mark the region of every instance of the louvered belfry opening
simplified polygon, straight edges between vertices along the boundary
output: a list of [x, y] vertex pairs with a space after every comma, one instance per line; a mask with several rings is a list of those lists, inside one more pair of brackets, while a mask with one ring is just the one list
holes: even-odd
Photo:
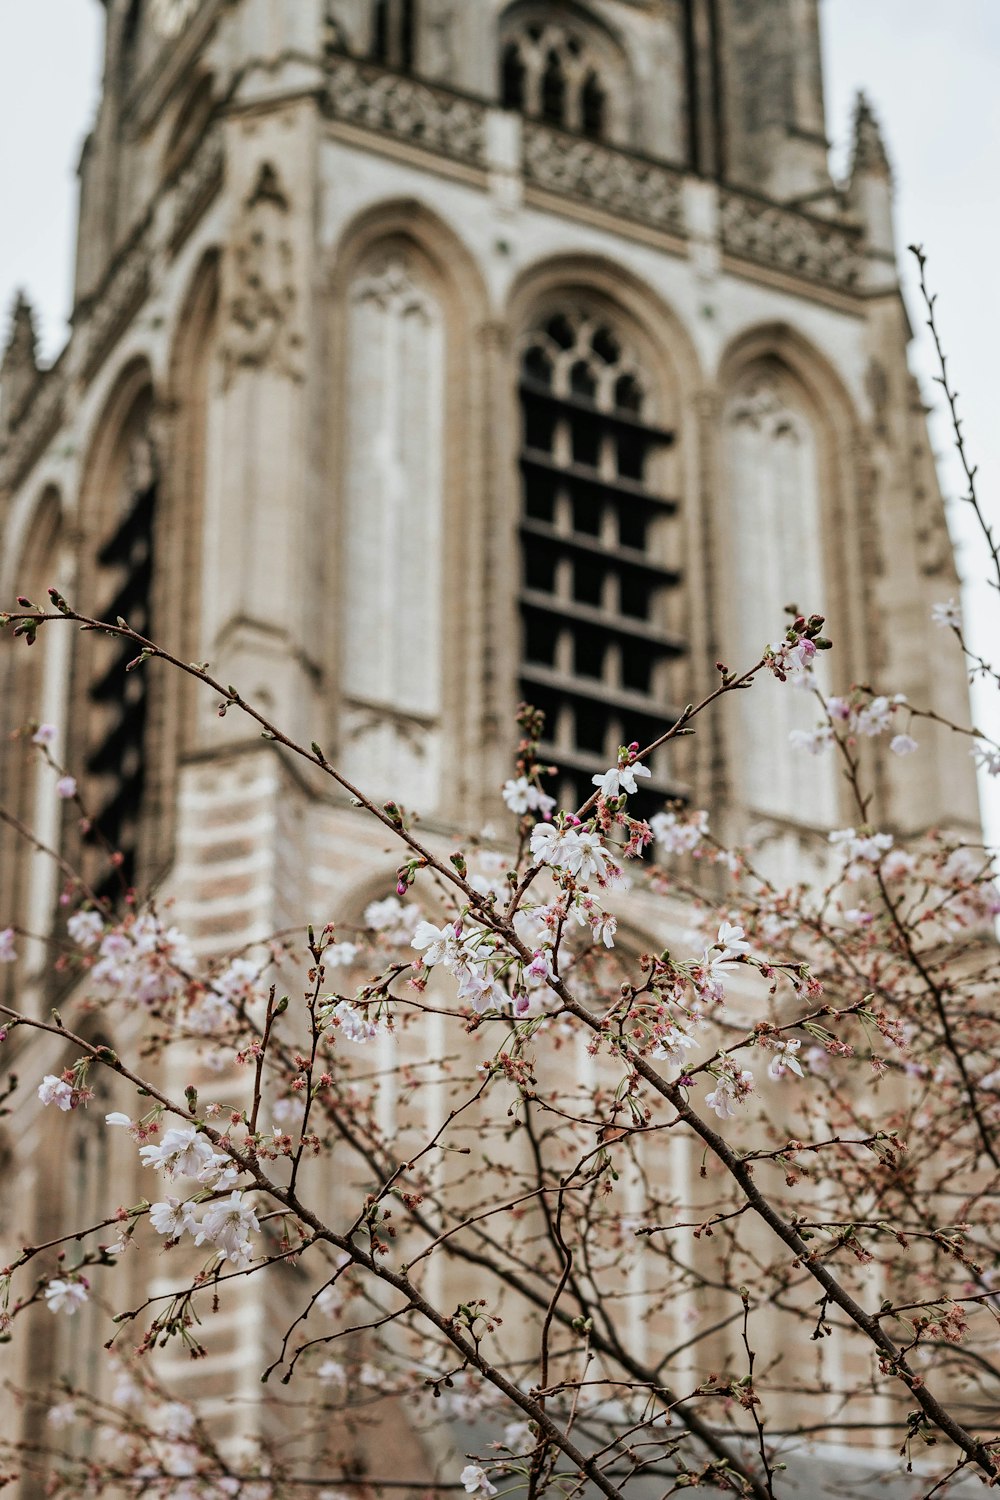
[[[592, 795], [592, 776], [614, 764], [620, 743], [654, 741], [678, 716], [670, 694], [671, 679], [686, 651], [685, 640], [671, 625], [680, 602], [678, 503], [661, 485], [676, 433], [652, 420], [650, 394], [641, 370], [609, 322], [582, 309], [553, 312], [529, 335], [523, 347], [519, 386], [523, 428], [520, 464], [522, 481], [521, 696], [546, 712], [544, 757], [558, 767], [560, 806], [575, 808]], [[652, 765], [653, 777], [630, 804], [635, 816], [648, 816], [685, 790], [671, 774], [667, 754], [658, 752]]]
[[[137, 656], [133, 642], [111, 636], [102, 643], [99, 668], [89, 688], [92, 733], [86, 767], [88, 774], [87, 793], [95, 824], [89, 842], [121, 856], [120, 866], [110, 869], [102, 859], [96, 890], [114, 905], [120, 904], [125, 889], [135, 886], [140, 817], [146, 781], [145, 744], [148, 713], [148, 674], [145, 667], [126, 671], [127, 664]], [[147, 437], [139, 436], [131, 444], [123, 504], [116, 522], [97, 553], [99, 617], [111, 621], [122, 618], [131, 628], [148, 637], [150, 632], [154, 553], [154, 528], [158, 488], [155, 455]]]

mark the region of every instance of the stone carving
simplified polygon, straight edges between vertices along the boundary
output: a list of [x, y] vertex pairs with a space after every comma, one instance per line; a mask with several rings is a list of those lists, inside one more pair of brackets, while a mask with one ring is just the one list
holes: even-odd
[[224, 384], [229, 384], [237, 369], [267, 368], [300, 382], [304, 377], [301, 355], [304, 340], [295, 316], [297, 299], [294, 250], [288, 223], [289, 203], [273, 165], [264, 162], [244, 207], [243, 221], [238, 230], [232, 253], [232, 277], [228, 308], [228, 324], [223, 347]]
[[720, 230], [723, 249], [734, 255], [844, 290], [852, 290], [859, 282], [861, 274], [860, 232], [831, 223], [731, 190], [725, 190], [720, 196]]
[[411, 78], [389, 73], [340, 55], [329, 59], [328, 105], [335, 117], [415, 142], [441, 154], [476, 164], [485, 164], [486, 105]]
[[86, 327], [86, 350], [83, 367], [85, 379], [89, 377], [101, 364], [148, 295], [150, 282], [151, 254], [148, 232], [143, 231], [119, 260], [105, 286], [93, 299]]
[[224, 151], [221, 133], [211, 131], [199, 144], [192, 157], [180, 173], [175, 183], [171, 240], [174, 250], [183, 242], [221, 186], [224, 169]]
[[525, 122], [523, 140], [525, 179], [546, 189], [588, 201], [612, 212], [681, 235], [685, 234], [683, 199], [683, 174], [671, 168], [585, 139], [571, 136], [543, 125]]

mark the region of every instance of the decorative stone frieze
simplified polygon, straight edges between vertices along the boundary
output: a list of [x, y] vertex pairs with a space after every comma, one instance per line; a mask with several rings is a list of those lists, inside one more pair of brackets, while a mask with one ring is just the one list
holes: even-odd
[[238, 369], [268, 369], [299, 382], [304, 378], [301, 353], [304, 340], [297, 309], [299, 298], [296, 258], [289, 218], [290, 202], [274, 166], [265, 162], [260, 169], [253, 190], [244, 204], [232, 252], [232, 291], [228, 301], [228, 321], [222, 350], [226, 385]]
[[100, 293], [93, 299], [85, 327], [85, 351], [82, 370], [84, 378], [89, 378], [99, 367], [149, 294], [152, 251], [148, 226], [122, 255]]
[[443, 155], [478, 165], [486, 165], [486, 104], [340, 55], [329, 58], [328, 106], [336, 118], [406, 139]]
[[525, 180], [540, 187], [586, 201], [623, 216], [682, 236], [685, 232], [683, 189], [684, 173], [665, 165], [536, 123], [525, 122], [523, 137]]
[[720, 231], [723, 250], [732, 255], [847, 291], [853, 290], [859, 284], [861, 273], [860, 232], [843, 225], [832, 223], [732, 190], [724, 190], [720, 197]]

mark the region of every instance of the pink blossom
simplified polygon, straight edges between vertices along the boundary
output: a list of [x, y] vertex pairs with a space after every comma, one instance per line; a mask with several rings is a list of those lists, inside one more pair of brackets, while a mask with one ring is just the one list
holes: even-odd
[[15, 932], [11, 926], [0, 931], [0, 963], [8, 963], [15, 962], [17, 958], [15, 946]]
[[71, 799], [76, 795], [77, 789], [76, 779], [71, 776], [67, 775], [60, 778], [56, 784], [56, 792], [59, 797], [65, 800]]

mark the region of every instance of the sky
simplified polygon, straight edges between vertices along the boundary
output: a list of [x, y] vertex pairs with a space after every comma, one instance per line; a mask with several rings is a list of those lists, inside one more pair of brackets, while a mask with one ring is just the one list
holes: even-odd
[[[1000, 0], [821, 0], [826, 71], [827, 124], [836, 171], [846, 166], [854, 94], [863, 87], [880, 118], [895, 171], [898, 239], [914, 336], [910, 359], [935, 410], [930, 420], [965, 588], [965, 606], [975, 643], [990, 657], [1000, 636], [1000, 600], [982, 584], [983, 554], [968, 508], [959, 502], [963, 487], [932, 378], [935, 368], [904, 246], [920, 242], [929, 257], [928, 276], [939, 293], [939, 319], [965, 419], [965, 433], [973, 461], [980, 465], [980, 498], [991, 520], [1000, 528], [1000, 375]], [[71, 289], [77, 160], [93, 114], [99, 85], [102, 7], [97, 0], [0, 0], [0, 315], [5, 321], [17, 287], [26, 288], [37, 310], [42, 354], [52, 359], [65, 341]], [[1000, 738], [1000, 707], [983, 694], [973, 702], [976, 720]], [[986, 788], [990, 837], [1000, 842], [1000, 785]]]

